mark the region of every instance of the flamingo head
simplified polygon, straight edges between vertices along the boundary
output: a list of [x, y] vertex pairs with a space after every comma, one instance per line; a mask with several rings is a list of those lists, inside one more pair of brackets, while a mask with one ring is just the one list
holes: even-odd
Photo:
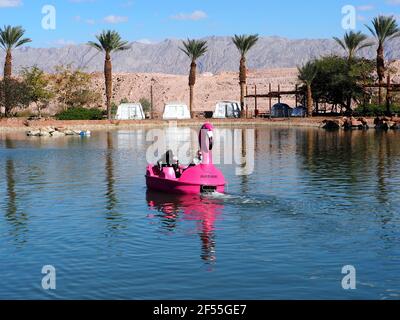
[[199, 142], [201, 150], [207, 152], [211, 151], [213, 147], [213, 128], [212, 124], [208, 123], [205, 123], [202, 127], [199, 134]]

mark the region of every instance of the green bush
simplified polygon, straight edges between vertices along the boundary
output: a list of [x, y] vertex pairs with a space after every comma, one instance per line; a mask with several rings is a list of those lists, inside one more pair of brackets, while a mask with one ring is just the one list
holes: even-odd
[[[366, 105], [361, 105], [356, 108], [355, 112], [358, 114], [366, 116], [372, 116], [370, 117], [377, 116], [381, 116], [386, 115], [387, 111], [386, 105], [370, 104]], [[400, 105], [391, 105], [390, 111], [395, 114], [400, 114]]]
[[31, 110], [23, 110], [18, 112], [17, 112], [15, 116], [17, 117], [28, 118], [32, 116], [36, 116], [35, 115]]
[[118, 106], [117, 104], [113, 102], [111, 105], [111, 113], [113, 118], [115, 118], [116, 115], [118, 110]]
[[102, 110], [95, 108], [88, 109], [79, 107], [74, 107], [76, 108], [70, 108], [57, 114], [56, 117], [59, 120], [101, 120], [103, 119], [105, 114]]
[[151, 102], [145, 98], [141, 98], [139, 102], [140, 102], [143, 108], [143, 111], [146, 112], [150, 112], [151, 110]]

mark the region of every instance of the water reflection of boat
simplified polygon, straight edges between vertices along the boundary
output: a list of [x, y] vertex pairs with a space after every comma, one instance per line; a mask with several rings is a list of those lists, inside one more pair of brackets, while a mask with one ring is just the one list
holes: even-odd
[[154, 191], [148, 190], [146, 195], [148, 206], [152, 209], [162, 213], [157, 215], [161, 220], [162, 224], [162, 228], [166, 231], [170, 232], [175, 230], [180, 220], [192, 221], [196, 223], [196, 231], [199, 235], [201, 240], [202, 250], [201, 257], [205, 262], [210, 263], [216, 260], [216, 243], [215, 224], [218, 217], [221, 213], [223, 208], [223, 204], [222, 199], [216, 199], [209, 196], [193, 195], [180, 195], [180, 196], [162, 193]]

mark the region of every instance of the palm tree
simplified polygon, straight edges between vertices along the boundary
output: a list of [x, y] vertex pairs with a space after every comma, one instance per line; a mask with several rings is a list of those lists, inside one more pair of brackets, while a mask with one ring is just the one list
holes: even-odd
[[365, 42], [368, 38], [366, 35], [361, 32], [357, 32], [351, 31], [350, 32], [346, 32], [342, 40], [336, 37], [332, 37], [346, 52], [348, 57], [348, 61], [351, 61], [360, 50], [364, 48], [369, 47], [373, 45], [373, 43], [369, 42]]
[[299, 75], [298, 77], [301, 82], [303, 82], [306, 87], [307, 91], [307, 113], [309, 117], [312, 117], [313, 111], [313, 104], [312, 89], [312, 85], [317, 74], [317, 68], [314, 61], [309, 61], [302, 67], [298, 67], [298, 71]]
[[192, 40], [188, 39], [187, 41], [183, 41], [184, 48], [180, 48], [191, 60], [190, 72], [189, 77], [190, 101], [190, 113], [193, 118], [194, 100], [194, 86], [196, 82], [196, 70], [197, 66], [196, 61], [207, 52], [208, 48], [207, 45], [207, 41], [197, 40]]
[[9, 85], [9, 81], [12, 76], [12, 50], [32, 41], [30, 38], [24, 38], [25, 30], [20, 26], [13, 27], [9, 25], [0, 29], [0, 46], [6, 53], [5, 61], [4, 66], [4, 78], [5, 84], [4, 88], [5, 108], [5, 115], [6, 117], [10, 116], [11, 108], [10, 94]]
[[99, 35], [96, 36], [98, 42], [88, 42], [88, 45], [92, 47], [101, 52], [105, 52], [105, 61], [104, 72], [105, 80], [106, 96], [107, 116], [110, 121], [112, 117], [111, 112], [112, 86], [112, 70], [111, 53], [114, 52], [126, 50], [130, 48], [128, 42], [122, 40], [118, 32], [111, 30], [107, 30], [109, 31], [104, 31]]
[[377, 71], [379, 83], [379, 104], [383, 103], [382, 102], [382, 91], [383, 81], [385, 74], [384, 47], [385, 43], [400, 35], [400, 30], [397, 23], [395, 18], [392, 16], [379, 16], [374, 18], [372, 22], [372, 27], [366, 25], [366, 26], [374, 37], [375, 37], [378, 43], [377, 54]]
[[[343, 40], [336, 37], [332, 38], [345, 50], [347, 54], [348, 66], [348, 74], [350, 75], [351, 70], [352, 66], [353, 60], [356, 55], [361, 49], [369, 47], [374, 43], [365, 41], [369, 38], [361, 32], [350, 31], [345, 33]], [[349, 94], [347, 98], [347, 110], [351, 109], [352, 98], [352, 94]]]
[[240, 63], [239, 75], [241, 95], [240, 98], [242, 112], [242, 116], [244, 116], [244, 108], [245, 104], [244, 100], [245, 90], [247, 78], [246, 56], [249, 51], [259, 40], [259, 35], [236, 35], [231, 39], [239, 51], [241, 56]]

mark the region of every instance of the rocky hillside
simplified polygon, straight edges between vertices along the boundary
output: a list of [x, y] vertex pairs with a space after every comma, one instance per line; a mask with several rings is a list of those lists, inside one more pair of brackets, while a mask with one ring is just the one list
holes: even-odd
[[[325, 39], [316, 40], [308, 39], [292, 40], [276, 37], [266, 37], [261, 39], [254, 49], [250, 53], [248, 59], [248, 65], [250, 69], [284, 68], [299, 66], [310, 59], [323, 55], [341, 53], [340, 49], [334, 41]], [[158, 43], [148, 44], [133, 42], [130, 50], [115, 54], [113, 58], [115, 72], [157, 73], [172, 74], [186, 74], [189, 68], [187, 58], [179, 49], [182, 40], [173, 40], [169, 39]], [[57, 64], [71, 64], [76, 67], [82, 68], [89, 72], [103, 71], [103, 55], [85, 45], [76, 45], [57, 48], [35, 48], [25, 47], [14, 51], [14, 65], [17, 70], [22, 67], [36, 65], [48, 72], [52, 72]], [[199, 68], [201, 73], [209, 72], [213, 73], [237, 71], [239, 56], [229, 37], [208, 37], [209, 52], [199, 62]], [[400, 59], [400, 51], [395, 49], [400, 46], [400, 38], [391, 42], [386, 50], [388, 60]], [[372, 47], [363, 51], [363, 55], [370, 58], [374, 57], [375, 51]], [[2, 64], [4, 57], [0, 57], [0, 64]]]

